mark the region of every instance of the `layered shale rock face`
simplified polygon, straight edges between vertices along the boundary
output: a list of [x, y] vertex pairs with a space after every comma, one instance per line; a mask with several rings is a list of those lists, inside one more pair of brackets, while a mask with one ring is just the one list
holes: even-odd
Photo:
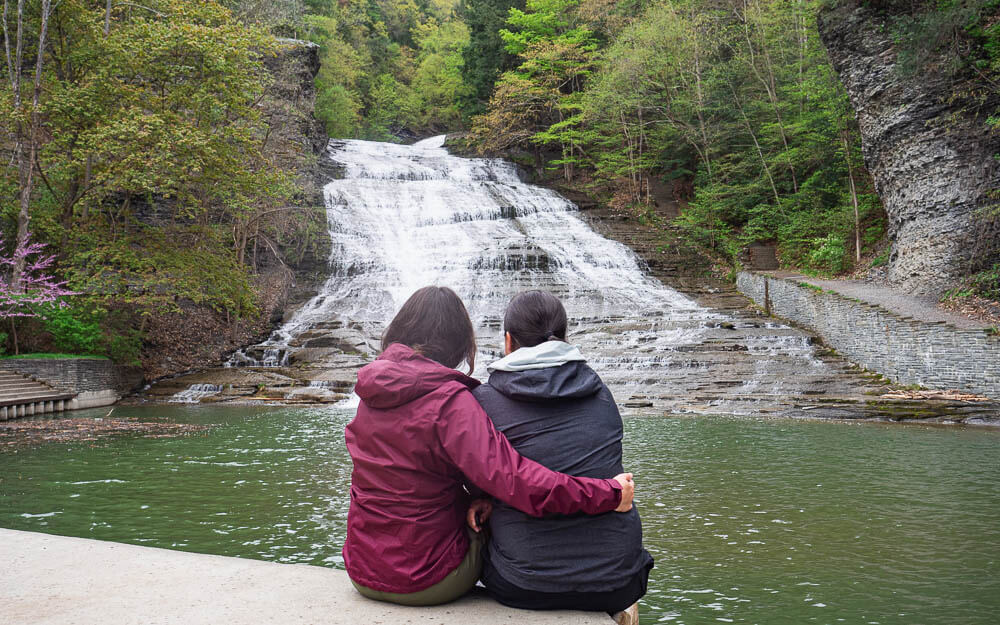
[[[1000, 164], [993, 156], [1000, 152], [1000, 136], [986, 132], [985, 119], [969, 102], [954, 98], [955, 78], [923, 75], [904, 77], [897, 69], [897, 58], [892, 35], [892, 16], [881, 10], [850, 1], [843, 1], [827, 9], [820, 15], [820, 34], [858, 115], [865, 159], [890, 220], [889, 235], [894, 243], [889, 263], [889, 281], [918, 294], [938, 294], [957, 283], [969, 270], [969, 263], [981, 227], [976, 218], [977, 210], [996, 202], [988, 194], [1000, 186]], [[978, 111], [995, 110], [997, 102], [987, 102]]]

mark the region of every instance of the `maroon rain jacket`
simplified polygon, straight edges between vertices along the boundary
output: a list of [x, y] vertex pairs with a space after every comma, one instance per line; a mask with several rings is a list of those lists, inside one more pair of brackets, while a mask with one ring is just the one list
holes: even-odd
[[354, 420], [346, 427], [346, 442], [353, 464], [347, 536], [342, 554], [351, 579], [369, 589], [395, 593], [414, 593], [436, 584], [459, 565], [469, 548], [464, 519], [470, 499], [462, 485], [472, 484], [531, 516], [585, 512], [593, 515], [616, 509], [621, 499], [620, 484], [610, 479], [576, 478], [550, 470], [517, 454], [504, 436], [498, 433], [470, 391], [480, 382], [418, 354], [405, 345], [393, 344], [374, 362], [360, 369], [356, 391], [362, 400]]

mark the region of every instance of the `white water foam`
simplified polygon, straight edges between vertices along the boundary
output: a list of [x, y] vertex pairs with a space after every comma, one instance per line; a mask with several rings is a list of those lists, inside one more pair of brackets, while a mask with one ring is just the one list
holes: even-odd
[[[576, 206], [553, 191], [522, 183], [513, 164], [497, 159], [466, 159], [447, 154], [441, 135], [409, 146], [355, 140], [331, 142], [329, 157], [341, 166], [345, 176], [325, 186], [328, 226], [331, 239], [330, 276], [316, 294], [249, 357], [245, 351], [234, 355], [229, 365], [276, 366], [286, 364], [298, 335], [334, 322], [359, 329], [373, 351], [387, 323], [412, 292], [426, 285], [450, 286], [462, 297], [476, 326], [480, 347], [476, 375], [483, 377], [486, 363], [502, 354], [500, 327], [504, 308], [514, 294], [527, 289], [546, 289], [561, 298], [570, 317], [569, 340], [579, 345], [610, 386], [637, 392], [668, 377], [687, 378], [687, 388], [699, 387], [713, 363], [704, 364], [687, 353], [701, 350], [714, 320], [724, 318], [650, 276], [631, 249], [597, 234], [580, 218]], [[815, 362], [812, 348], [800, 337], [765, 337], [742, 349], [765, 359], [790, 359], [796, 362]], [[763, 362], [754, 362], [747, 372], [761, 371]]]

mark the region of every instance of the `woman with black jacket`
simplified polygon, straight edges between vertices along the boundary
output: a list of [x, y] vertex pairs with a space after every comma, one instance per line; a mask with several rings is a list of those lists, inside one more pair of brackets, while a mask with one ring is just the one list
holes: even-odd
[[[579, 349], [566, 343], [567, 317], [560, 300], [545, 291], [527, 291], [514, 296], [504, 316], [505, 357], [489, 366], [489, 381], [472, 392], [492, 421], [519, 453], [553, 470], [579, 477], [610, 478], [622, 472], [622, 421], [612, 394], [586, 362]], [[614, 612], [626, 610], [645, 594], [652, 558], [642, 546], [641, 522], [636, 508], [626, 514], [580, 515], [533, 518], [501, 502], [495, 502], [490, 519], [492, 536], [484, 556], [483, 581], [491, 595], [503, 604], [526, 609], [572, 609]], [[481, 508], [470, 512], [470, 525], [478, 531], [477, 510], [484, 517], [489, 511]]]

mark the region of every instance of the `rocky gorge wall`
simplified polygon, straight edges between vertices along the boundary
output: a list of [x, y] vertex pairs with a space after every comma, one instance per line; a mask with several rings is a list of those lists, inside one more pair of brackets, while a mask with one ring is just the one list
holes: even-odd
[[984, 112], [996, 110], [995, 90], [979, 89], [985, 100], [978, 102], [953, 97], [956, 78], [925, 72], [907, 78], [898, 69], [898, 58], [893, 37], [893, 15], [886, 10], [853, 0], [839, 0], [820, 13], [819, 32], [856, 112], [861, 133], [865, 160], [890, 220], [888, 233], [893, 245], [888, 268], [889, 281], [913, 293], [936, 295], [957, 284], [966, 273], [977, 239], [995, 247], [997, 242], [980, 234], [976, 211], [995, 203], [989, 194], [1000, 187], [1000, 163], [993, 156], [1000, 152], [1000, 134], [987, 132]]
[[898, 315], [878, 306], [854, 300], [787, 279], [741, 271], [737, 279], [737, 289], [771, 313], [805, 327], [817, 333], [825, 343], [856, 364], [901, 384], [916, 384], [934, 389], [966, 391], [992, 398], [1000, 398], [1000, 337], [985, 330], [959, 329], [942, 322], [924, 322]]

